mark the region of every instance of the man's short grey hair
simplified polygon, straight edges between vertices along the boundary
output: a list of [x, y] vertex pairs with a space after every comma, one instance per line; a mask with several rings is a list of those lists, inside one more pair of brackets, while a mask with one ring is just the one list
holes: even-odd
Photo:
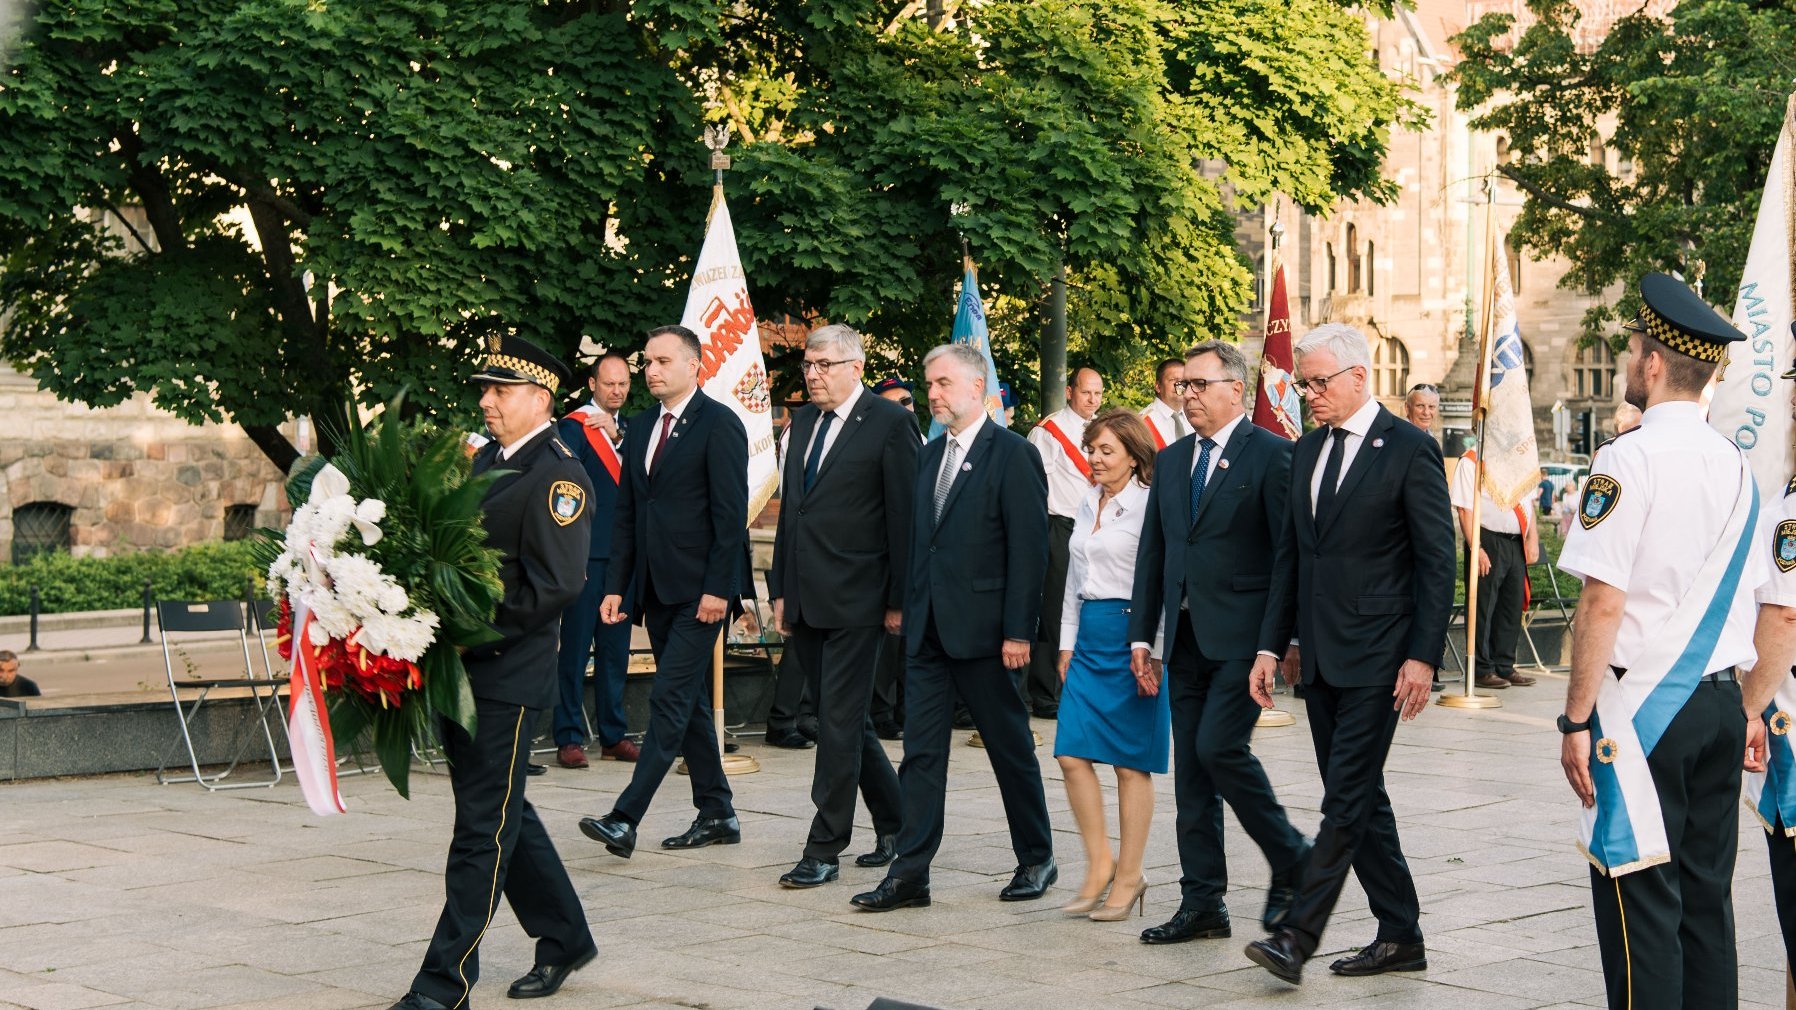
[[987, 377], [987, 367], [983, 355], [970, 344], [958, 343], [949, 343], [935, 347], [926, 354], [923, 363], [926, 370], [934, 361], [943, 358], [948, 358], [961, 365], [968, 377], [983, 380]]
[[1205, 354], [1212, 354], [1218, 357], [1226, 377], [1231, 380], [1246, 382], [1248, 366], [1244, 356], [1236, 345], [1218, 340], [1208, 340], [1191, 347], [1185, 353], [1186, 360]]
[[1370, 349], [1367, 339], [1363, 333], [1354, 327], [1343, 323], [1328, 323], [1316, 327], [1307, 333], [1294, 348], [1294, 357], [1299, 358], [1317, 351], [1330, 351], [1335, 356], [1338, 366], [1343, 369], [1357, 366], [1369, 368], [1371, 363]]
[[806, 343], [807, 350], [834, 347], [841, 360], [865, 361], [864, 344], [862, 334], [845, 324], [830, 324], [817, 328], [809, 333]]

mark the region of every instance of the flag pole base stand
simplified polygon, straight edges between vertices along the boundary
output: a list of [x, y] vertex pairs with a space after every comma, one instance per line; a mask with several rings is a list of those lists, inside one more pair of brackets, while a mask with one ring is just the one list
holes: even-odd
[[[750, 774], [760, 771], [761, 767], [757, 759], [750, 755], [744, 754], [729, 754], [722, 757], [723, 772], [728, 776]], [[691, 774], [683, 757], [676, 765], [676, 773], [682, 775]]]
[[[974, 748], [985, 749], [985, 744], [979, 732], [975, 730], [970, 736], [967, 742], [967, 746]], [[1032, 730], [1031, 733], [1033, 740], [1034, 746], [1039, 747], [1043, 744], [1043, 739], [1040, 733]]]
[[1502, 703], [1496, 698], [1488, 695], [1466, 694], [1452, 694], [1443, 692], [1436, 700], [1436, 704], [1444, 707], [1466, 709], [1492, 709], [1502, 707]]
[[1255, 728], [1282, 728], [1294, 725], [1296, 720], [1292, 714], [1273, 708], [1261, 710], [1256, 721]]

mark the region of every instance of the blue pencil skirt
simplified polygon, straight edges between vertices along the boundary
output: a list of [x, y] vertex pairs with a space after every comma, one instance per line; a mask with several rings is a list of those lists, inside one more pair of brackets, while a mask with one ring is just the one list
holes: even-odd
[[1126, 600], [1087, 600], [1081, 604], [1079, 629], [1062, 693], [1054, 753], [1157, 774], [1167, 772], [1170, 752], [1170, 715], [1168, 690], [1163, 682], [1157, 695], [1145, 698], [1137, 693], [1137, 683], [1131, 672], [1128, 626], [1130, 603]]

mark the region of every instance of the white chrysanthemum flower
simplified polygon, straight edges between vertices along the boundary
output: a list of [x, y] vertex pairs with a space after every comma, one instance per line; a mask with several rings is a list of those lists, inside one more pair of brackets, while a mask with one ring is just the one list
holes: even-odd
[[331, 636], [320, 621], [314, 620], [308, 627], [308, 638], [315, 647], [322, 647], [328, 644]]
[[379, 596], [379, 609], [386, 614], [399, 614], [405, 611], [410, 604], [410, 599], [402, 587], [388, 579]]
[[433, 612], [421, 611], [416, 614], [407, 616], [380, 614], [369, 617], [357, 631], [357, 642], [371, 652], [400, 660], [417, 662], [433, 643], [439, 620]]

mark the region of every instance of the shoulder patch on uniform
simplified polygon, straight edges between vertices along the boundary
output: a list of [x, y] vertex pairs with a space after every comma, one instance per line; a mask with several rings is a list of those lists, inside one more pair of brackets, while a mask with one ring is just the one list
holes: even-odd
[[1617, 481], [1605, 474], [1593, 474], [1587, 479], [1581, 500], [1578, 516], [1580, 524], [1585, 530], [1594, 528], [1613, 511], [1622, 489]]
[[1796, 476], [1793, 476], [1786, 486], [1785, 495], [1788, 496], [1796, 492]]
[[1783, 520], [1775, 527], [1773, 547], [1775, 564], [1779, 571], [1786, 574], [1796, 569], [1796, 520]]
[[550, 485], [548, 496], [548, 503], [550, 515], [558, 525], [565, 526], [577, 520], [583, 510], [585, 502], [585, 491], [575, 482], [563, 480], [557, 480]]

